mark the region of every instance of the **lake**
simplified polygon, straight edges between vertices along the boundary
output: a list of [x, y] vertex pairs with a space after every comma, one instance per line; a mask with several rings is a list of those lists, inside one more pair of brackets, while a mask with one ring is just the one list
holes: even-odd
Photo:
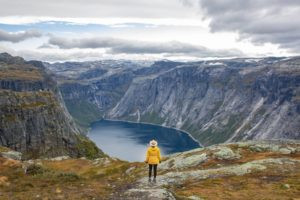
[[200, 147], [198, 143], [191, 138], [187, 133], [174, 129], [151, 124], [137, 123], [126, 122], [122, 121], [101, 120], [91, 124], [91, 129], [88, 135], [91, 140], [95, 142], [97, 146], [110, 156], [129, 161], [144, 161], [145, 157], [146, 149], [148, 148], [148, 144], [150, 140], [154, 139], [158, 141], [158, 145], [161, 150], [162, 155], [185, 151]]

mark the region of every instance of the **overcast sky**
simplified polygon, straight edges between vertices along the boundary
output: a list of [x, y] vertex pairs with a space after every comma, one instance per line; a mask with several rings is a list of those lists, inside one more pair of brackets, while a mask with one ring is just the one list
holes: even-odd
[[27, 58], [53, 62], [57, 61], [76, 60], [125, 59], [162, 59], [185, 60], [197, 60], [215, 58], [248, 57], [279, 56], [289, 56], [300, 55], [300, 0], [165, 0], [70, 0], [0, 0], [0, 52], [6, 52]]

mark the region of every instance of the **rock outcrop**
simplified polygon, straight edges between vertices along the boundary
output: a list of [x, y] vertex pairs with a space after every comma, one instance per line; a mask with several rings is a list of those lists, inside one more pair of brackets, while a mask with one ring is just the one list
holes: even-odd
[[9, 56], [11, 55], [4, 53], [0, 55], [0, 145], [4, 146], [23, 153], [23, 158], [53, 157], [67, 155], [72, 157], [91, 156], [99, 156], [103, 154], [93, 143], [83, 136], [65, 107], [56, 83], [46, 71], [41, 62], [34, 61], [26, 62], [22, 58]]
[[22, 157], [22, 153], [15, 151], [7, 151], [5, 152], [1, 152], [0, 154], [2, 157], [16, 160], [21, 160]]
[[[300, 160], [299, 153], [295, 149], [299, 148], [299, 141], [246, 141], [248, 142], [233, 143], [225, 145], [216, 145], [205, 148], [201, 148], [168, 156], [162, 164], [158, 166], [160, 173], [155, 183], [149, 183], [147, 176], [138, 180], [136, 185], [125, 193], [124, 199], [129, 199], [134, 195], [138, 196], [142, 193], [144, 199], [152, 199], [153, 192], [160, 191], [160, 196], [155, 199], [159, 199], [186, 199], [227, 199], [228, 197], [224, 188], [229, 187], [227, 192], [232, 191], [231, 199], [240, 199], [244, 192], [246, 193], [244, 199], [259, 199], [262, 197], [253, 197], [254, 191], [249, 193], [248, 189], [253, 190], [250, 182], [243, 185], [243, 189], [233, 189], [231, 185], [222, 188], [219, 184], [232, 184], [227, 180], [232, 179], [237, 182], [233, 184], [238, 184], [249, 179], [249, 177], [253, 177], [257, 179], [271, 179], [264, 184], [269, 185], [273, 178], [280, 177], [286, 173], [285, 177], [294, 176], [298, 177], [299, 173]], [[281, 188], [289, 188], [282, 179], [274, 180], [278, 186], [281, 181]], [[218, 196], [213, 186], [220, 188], [224, 196]], [[290, 190], [285, 197], [291, 198], [298, 195]], [[273, 199], [265, 190], [261, 195], [268, 199]], [[296, 151], [292, 151], [287, 154], [279, 149], [293, 149]], [[215, 179], [223, 181], [220, 183], [213, 183]], [[295, 181], [293, 187], [295, 187], [299, 182]], [[258, 151], [257, 147], [264, 147]], [[273, 194], [277, 197], [282, 195]], [[265, 185], [260, 186], [265, 188]]]
[[[300, 141], [288, 141], [249, 141], [211, 146], [174, 154], [163, 157], [162, 163], [158, 165], [158, 175], [155, 181], [148, 182], [148, 166], [144, 163], [136, 162], [132, 163], [106, 157], [92, 160], [84, 159], [74, 159], [67, 157], [60, 157], [53, 159], [40, 159], [21, 161], [0, 157], [0, 199], [60, 199], [131, 200], [143, 200], [204, 199], [210, 200], [221, 199], [243, 199], [247, 200], [258, 199], [295, 199], [299, 198], [300, 170]], [[280, 151], [283, 149], [291, 149], [289, 153]], [[12, 151], [0, 148], [0, 156], [2, 151]]]

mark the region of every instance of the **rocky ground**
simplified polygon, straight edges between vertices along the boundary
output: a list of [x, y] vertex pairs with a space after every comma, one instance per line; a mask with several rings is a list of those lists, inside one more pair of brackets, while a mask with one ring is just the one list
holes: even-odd
[[96, 199], [192, 199], [300, 199], [300, 141], [251, 141], [228, 144], [216, 145], [205, 148], [201, 148], [190, 151], [167, 156], [159, 167], [159, 175], [156, 183], [148, 183], [147, 172], [147, 166], [143, 163], [131, 163], [111, 158], [102, 158], [90, 160], [84, 158], [78, 159], [71, 159], [67, 157], [59, 157], [50, 159], [21, 161], [19, 153], [1, 147], [0, 168], [0, 199]]

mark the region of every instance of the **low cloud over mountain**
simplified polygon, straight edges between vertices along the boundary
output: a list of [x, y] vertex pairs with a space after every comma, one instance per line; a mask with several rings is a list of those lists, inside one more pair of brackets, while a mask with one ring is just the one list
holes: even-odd
[[7, 32], [3, 30], [0, 30], [0, 41], [3, 41], [15, 43], [23, 41], [30, 38], [41, 37], [42, 35], [42, 33], [36, 30], [29, 30], [18, 32]]
[[225, 50], [212, 50], [202, 46], [198, 46], [180, 42], [175, 41], [165, 42], [164, 43], [127, 40], [122, 39], [98, 37], [94, 38], [89, 38], [71, 39], [59, 37], [51, 37], [48, 44], [41, 45], [41, 48], [47, 48], [51, 47], [56, 46], [62, 49], [69, 49], [76, 48], [85, 49], [89, 48], [94, 49], [99, 48], [103, 48], [107, 49], [107, 52], [113, 54], [118, 54], [122, 53], [129, 54], [169, 54], [190, 55], [202, 57], [216, 57], [223, 56], [221, 57], [239, 56], [243, 55], [241, 51], [235, 49]]

